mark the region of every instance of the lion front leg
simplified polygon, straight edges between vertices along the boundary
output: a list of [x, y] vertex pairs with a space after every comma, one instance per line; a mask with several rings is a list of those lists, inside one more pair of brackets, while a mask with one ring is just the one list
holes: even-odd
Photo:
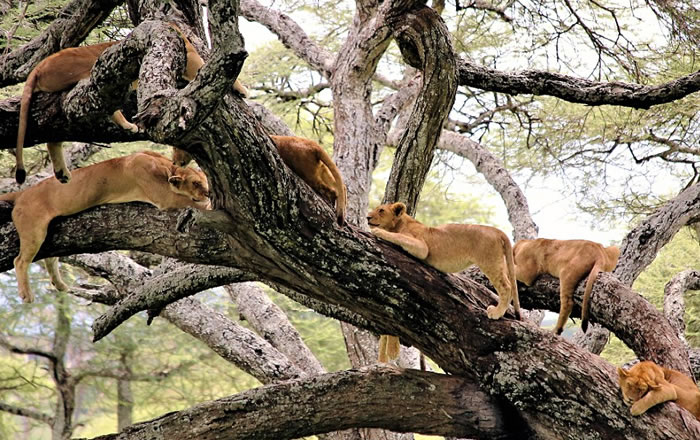
[[406, 252], [424, 261], [428, 257], [429, 249], [426, 243], [422, 240], [417, 239], [411, 236], [398, 233], [390, 232], [380, 228], [370, 228], [371, 232], [378, 237], [382, 239], [401, 246]]
[[657, 385], [643, 397], [632, 405], [630, 409], [630, 413], [635, 416], [641, 415], [642, 414], [652, 407], [661, 403], [677, 399], [677, 394], [675, 388], [666, 382], [665, 384]]

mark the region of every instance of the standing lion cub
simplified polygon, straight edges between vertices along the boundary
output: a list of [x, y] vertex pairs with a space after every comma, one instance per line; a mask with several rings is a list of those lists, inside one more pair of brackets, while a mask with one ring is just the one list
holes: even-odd
[[[51, 176], [26, 190], [0, 195], [0, 200], [14, 203], [12, 218], [20, 238], [20, 251], [14, 262], [20, 296], [24, 302], [32, 302], [34, 297], [30, 289], [27, 270], [45, 240], [49, 223], [54, 217], [71, 215], [97, 205], [138, 201], [147, 202], [163, 210], [190, 207], [209, 209], [209, 194], [206, 176], [201, 172], [194, 169], [177, 167], [167, 158], [155, 152], [144, 152], [108, 160], [75, 170], [70, 182], [63, 184]], [[55, 259], [47, 259], [46, 265], [55, 288], [66, 290], [65, 285], [58, 274]]]
[[539, 238], [534, 240], [521, 240], [516, 243], [513, 250], [515, 263], [516, 279], [528, 285], [532, 285], [538, 276], [546, 273], [558, 278], [560, 282], [560, 308], [559, 317], [554, 330], [556, 334], [561, 334], [568, 318], [573, 308], [573, 295], [577, 285], [584, 277], [588, 276], [585, 288], [581, 316], [581, 327], [584, 332], [587, 330], [590, 298], [593, 285], [600, 271], [611, 272], [617, 264], [620, 252], [618, 248], [614, 246], [606, 248], [599, 244], [588, 240], [556, 240]]
[[629, 407], [632, 415], [637, 416], [642, 414], [655, 405], [668, 401], [673, 401], [693, 414], [700, 421], [700, 391], [692, 379], [678, 371], [660, 366], [650, 361], [642, 361], [627, 370], [618, 367], [619, 383], [624, 401]]
[[[373, 234], [380, 238], [399, 245], [407, 252], [443, 272], [460, 272], [474, 263], [480, 268], [495, 287], [499, 297], [497, 306], [490, 305], [487, 309], [487, 316], [492, 319], [502, 318], [512, 300], [516, 315], [520, 320], [520, 307], [516, 282], [512, 247], [509, 238], [497, 228], [481, 225], [455, 224], [447, 224], [436, 227], [429, 227], [415, 220], [406, 213], [406, 206], [401, 202], [379, 206], [368, 214], [367, 220]], [[380, 341], [380, 361], [385, 362], [386, 353], [398, 355], [397, 338], [388, 337]]]

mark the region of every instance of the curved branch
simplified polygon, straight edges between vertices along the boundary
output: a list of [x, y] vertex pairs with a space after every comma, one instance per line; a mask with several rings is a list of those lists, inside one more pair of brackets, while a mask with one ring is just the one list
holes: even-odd
[[[495, 410], [494, 400], [464, 378], [410, 370], [399, 370], [391, 368], [372, 368], [333, 373], [255, 389], [131, 426], [122, 433], [98, 437], [102, 440], [122, 440], [142, 438], [148, 433], [156, 431], [164, 438], [173, 440], [212, 437], [225, 431], [228, 439], [282, 440], [355, 427], [379, 427], [403, 432], [412, 431], [440, 435], [495, 439], [514, 438], [520, 427], [501, 412]], [[261, 418], [275, 420], [274, 424], [260, 422]], [[400, 406], [403, 410], [395, 411], [396, 406]], [[505, 431], [504, 426], [509, 426], [510, 431]], [[308, 422], [311, 417], [315, 423]]]
[[647, 109], [654, 105], [672, 102], [700, 90], [700, 72], [696, 72], [669, 82], [654, 86], [617, 82], [598, 82], [546, 71], [530, 70], [507, 72], [476, 65], [461, 58], [458, 62], [458, 75], [459, 85], [479, 88], [485, 90], [513, 94], [550, 95], [571, 102], [592, 105], [616, 105], [635, 108]]
[[505, 204], [510, 222], [514, 229], [514, 241], [525, 239], [532, 239], [538, 237], [538, 228], [531, 216], [526, 198], [501, 161], [486, 148], [466, 137], [447, 130], [443, 130], [438, 147], [444, 150], [451, 151], [466, 158], [472, 162], [478, 172], [482, 173], [490, 185], [499, 193]]
[[645, 219], [631, 231], [627, 235], [621, 245], [621, 255], [617, 266], [613, 273], [624, 284], [631, 285], [643, 270], [654, 260], [660, 249], [672, 239], [681, 227], [694, 222], [700, 220], [700, 183], [696, 183], [682, 192]]
[[[220, 356], [262, 382], [267, 383], [299, 378], [303, 376], [304, 372], [295, 367], [287, 358], [256, 334], [232, 321], [227, 317], [192, 298], [186, 298], [168, 305], [163, 309], [159, 316], [204, 343]], [[106, 277], [121, 291], [129, 290], [131, 286], [143, 283], [152, 272], [140, 266], [122, 254], [108, 252], [94, 255], [89, 254], [72, 256], [65, 259], [95, 275]], [[114, 305], [125, 295], [113, 289], [102, 288], [98, 297], [92, 295], [87, 298], [103, 304]], [[209, 266], [202, 266], [192, 273], [205, 276]], [[72, 289], [73, 293], [84, 297], [78, 289]]]
[[423, 85], [414, 105], [405, 130], [398, 144], [394, 161], [384, 196], [384, 202], [403, 201], [407, 205], [409, 214], [413, 215], [419, 195], [431, 164], [434, 151], [440, 136], [442, 126], [453, 106], [457, 88], [455, 55], [446, 26], [440, 17], [432, 8], [423, 7], [416, 10], [401, 13], [397, 16], [390, 19], [393, 35], [398, 44], [405, 61], [414, 68], [422, 70]]
[[94, 320], [92, 327], [94, 335], [93, 339], [94, 343], [106, 336], [120, 324], [137, 312], [147, 309], [154, 309], [159, 311], [167, 305], [185, 297], [195, 294], [207, 289], [235, 282], [250, 281], [256, 279], [245, 272], [236, 269], [224, 267], [214, 267], [203, 273], [196, 272], [197, 265], [184, 265], [164, 275], [152, 277], [137, 291], [120, 301], [101, 316]]
[[225, 286], [225, 289], [235, 303], [239, 312], [256, 332], [260, 334], [278, 350], [286, 356], [292, 363], [309, 376], [326, 373], [325, 369], [303, 341], [300, 335], [280, 308], [268, 298], [264, 291], [253, 283], [240, 283]]
[[305, 61], [328, 79], [333, 69], [333, 62], [334, 58], [331, 54], [309, 38], [305, 31], [293, 20], [288, 16], [272, 8], [263, 6], [255, 0], [240, 0], [240, 14], [248, 20], [257, 22], [266, 27], [279, 38], [281, 42], [297, 56]]
[[43, 413], [29, 409], [15, 406], [0, 402], [0, 411], [6, 412], [12, 414], [37, 420], [48, 424], [52, 426], [54, 422], [54, 418], [48, 414]]

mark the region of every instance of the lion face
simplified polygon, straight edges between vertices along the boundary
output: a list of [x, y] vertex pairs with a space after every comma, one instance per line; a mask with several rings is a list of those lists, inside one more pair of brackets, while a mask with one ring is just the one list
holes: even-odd
[[400, 218], [406, 211], [406, 206], [400, 202], [397, 203], [381, 205], [368, 213], [367, 220], [370, 227], [383, 229], [389, 231], [394, 231]]
[[618, 367], [619, 381], [624, 403], [629, 406], [643, 397], [649, 390], [650, 386], [646, 377], [634, 374], [635, 372], [631, 370], [627, 371]]
[[171, 188], [174, 192], [185, 196], [196, 202], [207, 202], [209, 198], [209, 189], [207, 179], [203, 172], [190, 168], [182, 168], [176, 167], [173, 175], [168, 180]]

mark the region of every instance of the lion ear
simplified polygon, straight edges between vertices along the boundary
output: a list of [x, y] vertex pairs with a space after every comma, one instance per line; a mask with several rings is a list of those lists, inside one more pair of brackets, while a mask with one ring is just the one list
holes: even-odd
[[622, 368], [621, 367], [617, 367], [618, 373], [620, 378], [626, 377], [628, 376], [628, 372]]
[[168, 182], [175, 187], [178, 188], [180, 187], [183, 181], [183, 178], [180, 176], [175, 175], [170, 177], [169, 176]]
[[397, 202], [392, 205], [392, 210], [395, 216], [399, 217], [400, 216], [406, 212], [406, 208], [405, 204], [401, 202]]

